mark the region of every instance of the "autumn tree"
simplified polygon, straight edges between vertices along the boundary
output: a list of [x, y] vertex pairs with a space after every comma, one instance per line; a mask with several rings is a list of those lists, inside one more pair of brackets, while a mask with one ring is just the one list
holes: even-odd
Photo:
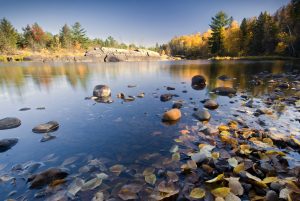
[[224, 32], [224, 51], [226, 55], [231, 56], [238, 56], [240, 52], [240, 42], [241, 44], [240, 37], [240, 27], [238, 23], [238, 22], [233, 20], [230, 25]]
[[31, 32], [32, 38], [34, 42], [33, 47], [35, 49], [37, 49], [45, 47], [48, 38], [46, 34], [40, 26], [36, 23], [34, 23], [31, 28]]
[[212, 17], [212, 21], [210, 25], [212, 31], [212, 35], [209, 41], [210, 48], [211, 54], [216, 55], [224, 55], [225, 51], [224, 46], [224, 33], [225, 29], [229, 24], [231, 20], [232, 19], [228, 17], [227, 14], [222, 11], [220, 11], [214, 16], [216, 17]]

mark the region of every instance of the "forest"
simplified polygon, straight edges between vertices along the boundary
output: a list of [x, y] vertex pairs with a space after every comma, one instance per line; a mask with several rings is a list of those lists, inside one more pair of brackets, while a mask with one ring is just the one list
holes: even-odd
[[216, 14], [211, 20], [210, 29], [203, 33], [198, 33], [174, 37], [168, 44], [160, 47], [168, 54], [189, 58], [205, 58], [215, 56], [257, 56], [278, 55], [285, 56], [300, 57], [300, 0], [292, 0], [289, 4], [280, 8], [272, 15], [266, 12], [261, 12], [258, 17], [244, 18], [240, 24], [231, 17], [221, 11]]
[[[0, 53], [5, 54], [14, 54], [17, 50], [40, 51], [44, 51], [57, 52], [62, 50], [69, 51], [83, 51], [88, 49], [92, 47], [111, 47], [125, 49], [129, 49], [138, 48], [135, 44], [129, 44], [121, 43], [116, 40], [111, 36], [108, 37], [104, 40], [98, 38], [92, 39], [89, 38], [86, 31], [78, 21], [71, 26], [66, 24], [62, 26], [58, 34], [53, 34], [44, 30], [38, 23], [33, 23], [35, 24], [25, 26], [22, 30], [22, 33], [18, 33], [10, 21], [5, 18], [0, 20]], [[140, 45], [139, 48], [144, 48]]]

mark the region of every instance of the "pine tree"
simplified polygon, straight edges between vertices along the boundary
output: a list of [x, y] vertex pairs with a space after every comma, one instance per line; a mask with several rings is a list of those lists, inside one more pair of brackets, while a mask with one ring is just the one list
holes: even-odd
[[249, 36], [249, 29], [248, 24], [246, 19], [245, 17], [242, 21], [242, 22], [240, 26], [240, 51], [242, 55], [246, 55], [248, 52]]
[[16, 47], [18, 36], [18, 34], [16, 30], [10, 22], [5, 18], [2, 18], [0, 22], [0, 52], [4, 52], [13, 51]]
[[209, 41], [210, 49], [211, 54], [216, 55], [224, 55], [225, 52], [224, 47], [224, 32], [225, 28], [229, 25], [231, 18], [228, 18], [227, 14], [222, 11], [220, 11], [214, 16], [216, 17], [212, 17], [212, 21], [210, 25], [212, 31], [212, 35]]
[[86, 49], [88, 44], [88, 39], [86, 35], [86, 30], [83, 28], [82, 27], [80, 23], [78, 22], [76, 22], [72, 27], [72, 31], [71, 31], [72, 33], [73, 45], [77, 46], [79, 44], [80, 47]]
[[72, 47], [72, 34], [71, 30], [67, 24], [65, 24], [60, 31], [59, 36], [59, 40], [61, 44], [62, 47], [68, 49]]

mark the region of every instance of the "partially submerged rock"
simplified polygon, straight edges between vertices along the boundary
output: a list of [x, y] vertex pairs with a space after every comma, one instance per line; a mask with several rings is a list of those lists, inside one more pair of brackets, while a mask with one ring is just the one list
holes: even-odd
[[65, 171], [61, 169], [57, 168], [50, 168], [46, 170], [37, 174], [33, 175], [32, 176], [28, 178], [28, 182], [30, 182], [30, 187], [31, 189], [40, 188], [51, 183], [56, 180], [63, 179], [68, 176], [68, 173]]
[[59, 127], [59, 123], [55, 121], [51, 121], [43, 124], [38, 125], [31, 130], [35, 133], [45, 133], [52, 132], [58, 129]]
[[172, 108], [176, 108], [179, 109], [184, 105], [180, 102], [175, 102], [172, 106]]
[[117, 95], [117, 99], [118, 98], [122, 99], [125, 98], [125, 94], [123, 93], [118, 93]]
[[206, 84], [206, 80], [204, 76], [200, 75], [196, 75], [192, 77], [192, 80], [191, 85], [193, 89], [197, 90], [201, 90], [205, 88]]
[[218, 87], [214, 89], [211, 91], [219, 95], [224, 96], [235, 95], [237, 93], [236, 89], [229, 87]]
[[215, 100], [208, 99], [210, 100], [205, 101], [204, 106], [204, 107], [209, 109], [212, 110], [216, 109], [220, 106], [219, 105]]
[[163, 102], [165, 102], [171, 100], [173, 96], [173, 94], [163, 94], [160, 96], [160, 100]]
[[6, 117], [8, 118], [1, 119], [0, 122], [0, 130], [9, 129], [15, 128], [20, 126], [21, 124], [21, 120], [17, 119], [19, 118], [11, 117]]
[[111, 89], [106, 85], [96, 85], [94, 88], [93, 92], [93, 96], [95, 96], [99, 98], [110, 97], [111, 95]]
[[181, 117], [181, 111], [179, 109], [175, 108], [173, 109], [172, 109], [164, 113], [162, 119], [164, 121], [176, 121], [180, 119]]
[[4, 139], [0, 140], [0, 152], [4, 152], [8, 150], [12, 147], [17, 144], [18, 140], [17, 138], [11, 138], [7, 139]]
[[211, 117], [210, 113], [206, 110], [205, 109], [202, 109], [197, 111], [192, 115], [198, 120], [201, 121], [209, 121]]

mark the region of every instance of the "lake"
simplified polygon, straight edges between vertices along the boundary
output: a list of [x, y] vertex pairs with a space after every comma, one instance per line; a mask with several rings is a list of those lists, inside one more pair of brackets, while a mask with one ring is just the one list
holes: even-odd
[[[170, 162], [171, 155], [170, 150], [179, 136], [186, 131], [193, 132], [203, 125], [191, 115], [198, 108], [203, 108], [202, 100], [210, 98], [218, 102], [219, 108], [210, 112], [212, 116], [210, 122], [203, 124], [208, 127], [216, 127], [221, 124], [239, 118], [249, 126], [258, 129], [265, 129], [288, 136], [293, 135], [296, 139], [300, 139], [299, 130], [300, 126], [299, 99], [290, 104], [283, 101], [271, 106], [265, 105], [265, 101], [277, 86], [270, 86], [270, 82], [253, 83], [262, 73], [276, 75], [286, 74], [278, 79], [295, 78], [288, 89], [282, 90], [283, 96], [289, 97], [299, 93], [300, 87], [299, 82], [300, 64], [294, 61], [213, 61], [201, 60], [197, 61], [126, 62], [114, 63], [0, 63], [0, 119], [7, 117], [18, 117], [22, 123], [19, 127], [12, 129], [0, 130], [0, 139], [9, 138], [19, 138], [18, 143], [10, 149], [0, 154], [0, 175], [4, 175], [6, 179], [0, 180], [0, 201], [10, 198], [18, 200], [64, 200], [68, 198], [66, 191], [75, 178], [80, 178], [86, 181], [94, 178], [96, 173], [105, 172], [109, 178], [102, 181], [102, 184], [87, 191], [78, 192], [74, 199], [81, 200], [91, 200], [96, 192], [101, 191], [106, 198], [120, 199], [120, 189], [123, 185], [133, 182], [142, 182], [144, 168], [154, 167], [157, 181], [152, 184], [143, 184], [143, 189], [138, 193], [138, 197], [131, 195], [134, 199], [147, 200], [159, 181], [163, 180], [162, 172], [168, 170], [178, 173], [182, 161]], [[29, 175], [45, 170], [50, 167], [58, 167], [65, 168], [70, 175], [60, 184], [45, 188], [28, 190], [29, 185], [26, 181]], [[43, 134], [32, 133], [32, 127], [52, 120], [57, 121], [60, 125], [58, 130], [50, 134], [56, 138], [42, 143]], [[106, 84], [111, 88], [113, 103], [109, 104], [99, 103], [90, 98], [93, 94], [93, 88], [99, 84]], [[161, 121], [162, 114], [173, 106], [173, 101], [184, 100], [181, 110], [182, 118], [175, 124], [168, 124]], [[234, 87], [238, 91], [235, 97], [219, 96], [211, 92], [215, 87]], [[191, 87], [191, 80], [194, 75], [203, 75], [206, 80], [206, 87], [201, 90], [196, 90]], [[271, 107], [274, 112], [272, 116], [262, 115], [258, 117], [253, 115], [256, 109], [262, 107]], [[134, 101], [126, 102], [116, 96], [121, 92], [127, 95], [136, 96], [142, 92], [146, 93], [143, 99], [136, 97]], [[299, 153], [295, 150], [290, 150], [293, 160], [289, 162], [292, 167], [299, 164]], [[166, 93], [177, 94], [169, 102], [160, 102], [160, 95]], [[121, 163], [122, 174], [111, 174], [110, 167]], [[38, 164], [34, 170], [26, 172], [25, 165]], [[232, 78], [225, 82], [217, 78], [222, 75], [226, 75]], [[248, 100], [254, 100], [254, 107], [244, 107]], [[13, 167], [19, 164], [22, 168], [16, 171]], [[264, 79], [270, 80], [278, 77], [271, 77], [265, 76]], [[166, 86], [176, 88], [169, 92]], [[30, 108], [30, 110], [18, 111], [22, 108]], [[241, 94], [247, 97], [242, 99]], [[181, 152], [182, 160], [187, 160], [183, 157]], [[178, 179], [184, 181], [184, 177]]]

